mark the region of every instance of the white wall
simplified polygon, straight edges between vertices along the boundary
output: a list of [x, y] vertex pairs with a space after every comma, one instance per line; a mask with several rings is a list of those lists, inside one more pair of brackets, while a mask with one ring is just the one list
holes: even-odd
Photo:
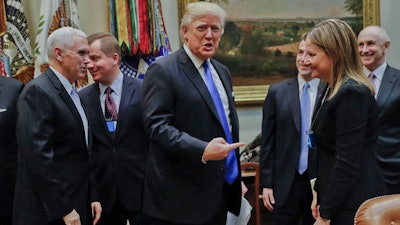
[[237, 110], [239, 119], [240, 137], [240, 141], [244, 142], [247, 144], [251, 142], [259, 133], [261, 133], [262, 111], [262, 107], [260, 106], [254, 106], [250, 107], [238, 107]]
[[388, 64], [396, 68], [400, 68], [400, 32], [399, 25], [400, 17], [399, 13], [400, 5], [400, 0], [380, 0], [380, 16], [381, 26], [386, 29], [391, 40], [391, 45], [388, 54], [387, 58]]

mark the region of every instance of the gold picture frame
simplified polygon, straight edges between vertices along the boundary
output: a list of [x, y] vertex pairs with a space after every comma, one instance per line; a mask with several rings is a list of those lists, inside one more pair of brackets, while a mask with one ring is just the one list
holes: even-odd
[[[266, 96], [268, 89], [269, 85], [251, 85], [247, 86], [235, 86], [233, 87], [235, 94], [235, 101], [237, 105], [257, 105], [262, 104]], [[376, 25], [380, 25], [380, 0], [363, 0], [363, 26]], [[187, 4], [192, 2], [196, 2], [199, 0], [178, 0], [178, 8], [179, 24], [184, 12]]]

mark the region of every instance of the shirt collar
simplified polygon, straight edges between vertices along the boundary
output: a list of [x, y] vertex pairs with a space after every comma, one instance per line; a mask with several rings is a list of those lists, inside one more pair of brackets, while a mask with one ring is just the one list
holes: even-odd
[[74, 88], [67, 78], [66, 78], [60, 73], [52, 67], [50, 65], [50, 68], [55, 74], [60, 81], [63, 86], [68, 93], [69, 94], [71, 94], [72, 88]]
[[[315, 78], [310, 81], [307, 82], [310, 84], [310, 88], [312, 91], [317, 90], [320, 80], [319, 78]], [[304, 86], [306, 82], [301, 76], [302, 75], [298, 74], [297, 79], [298, 79], [299, 89], [300, 93], [302, 91]]]
[[[114, 82], [110, 86], [114, 93], [121, 97], [122, 89], [123, 79], [123, 75], [121, 71], [120, 70], [119, 74]], [[99, 90], [101, 95], [103, 95], [105, 91], [105, 89], [109, 86], [99, 83]]]
[[387, 63], [385, 62], [382, 64], [377, 68], [373, 71], [369, 71], [366, 67], [363, 67], [364, 73], [368, 76], [371, 72], [375, 75], [376, 79], [381, 80], [382, 80], [383, 76], [387, 66]]
[[183, 46], [183, 47], [185, 51], [197, 69], [201, 68], [204, 61], [203, 61], [193, 54], [190, 50], [186, 45], [185, 43]]

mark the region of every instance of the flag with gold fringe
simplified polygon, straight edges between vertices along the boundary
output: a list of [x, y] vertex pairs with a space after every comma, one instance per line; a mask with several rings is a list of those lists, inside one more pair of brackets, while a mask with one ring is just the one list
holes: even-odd
[[27, 83], [33, 76], [34, 69], [33, 64], [33, 56], [29, 34], [29, 31], [27, 22], [22, 5], [20, 0], [5, 0], [0, 5], [1, 14], [0, 19], [0, 55], [1, 59], [0, 66], [0, 74], [13, 77]]
[[5, 34], [6, 30], [6, 21], [5, 6], [5, 2], [3, 1], [1, 2], [0, 3], [0, 76], [7, 76], [7, 73], [6, 73], [3, 61], [4, 59], [2, 43], [2, 39], [1, 37]]
[[[34, 48], [35, 60], [35, 77], [41, 74], [49, 65], [49, 61], [47, 55], [46, 45], [48, 36], [55, 30], [59, 28], [67, 26], [76, 28], [80, 30], [80, 23], [79, 19], [78, 12], [77, 0], [41, 0], [40, 12], [39, 25], [36, 35], [36, 40]], [[88, 83], [88, 78], [86, 78], [79, 80], [76, 85], [80, 88]]]
[[160, 0], [108, 0], [109, 12], [109, 30], [118, 39], [122, 52], [121, 71], [128, 75], [142, 78], [149, 65], [157, 58], [169, 54], [171, 50], [168, 39], [167, 33], [164, 24], [162, 12], [162, 8]]

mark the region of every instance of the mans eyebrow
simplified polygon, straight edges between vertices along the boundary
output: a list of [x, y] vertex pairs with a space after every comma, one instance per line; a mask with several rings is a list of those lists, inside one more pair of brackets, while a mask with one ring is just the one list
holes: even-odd
[[81, 54], [89, 54], [89, 51], [87, 50], [79, 50], [78, 53]]
[[97, 55], [89, 55], [89, 58], [94, 59], [96, 59], [101, 58]]

